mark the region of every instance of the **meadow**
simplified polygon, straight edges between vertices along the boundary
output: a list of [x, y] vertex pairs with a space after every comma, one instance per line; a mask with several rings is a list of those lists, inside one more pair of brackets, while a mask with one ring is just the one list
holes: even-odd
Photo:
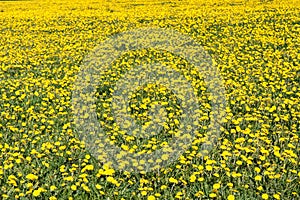
[[[300, 2], [296, 0], [185, 0], [136, 0], [70, 1], [56, 0], [34, 1], [0, 1], [0, 199], [145, 199], [149, 200], [162, 199], [242, 199], [300, 199], [300, 122]], [[207, 90], [208, 86], [200, 73], [184, 59], [169, 52], [148, 49], [129, 52], [117, 59], [100, 76], [96, 94], [96, 105], [97, 117], [111, 143], [120, 147], [126, 152], [152, 152], [166, 145], [179, 129], [181, 110], [176, 94], [162, 85], [148, 84], [130, 96], [129, 115], [141, 125], [149, 124], [152, 119], [148, 112], [153, 104], [162, 103], [167, 117], [160, 134], [141, 140], [137, 136], [124, 133], [112, 114], [113, 88], [126, 71], [141, 63], [161, 62], [184, 75], [192, 84], [200, 107], [198, 112], [200, 116], [194, 138], [188, 148], [173, 162], [149, 172], [133, 172], [115, 169], [110, 163], [104, 163], [92, 154], [78, 135], [72, 103], [77, 77], [86, 57], [96, 46], [109, 37], [130, 30], [152, 27], [175, 30], [192, 38], [200, 44], [211, 57], [222, 78], [225, 90], [226, 106], [223, 111], [227, 114], [219, 121], [219, 133], [212, 148], [207, 152], [200, 150], [207, 138], [213, 98]]]

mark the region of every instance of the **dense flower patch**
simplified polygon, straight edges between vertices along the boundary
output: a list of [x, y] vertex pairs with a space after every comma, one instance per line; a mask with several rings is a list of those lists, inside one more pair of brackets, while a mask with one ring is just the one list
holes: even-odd
[[[239, 1], [235, 0], [191, 1], [146, 1], [47, 1], [43, 2], [29, 1], [0, 2], [0, 197], [4, 199], [172, 199], [299, 199], [300, 183], [299, 148], [300, 124], [300, 40], [300, 4], [296, 1]], [[110, 165], [101, 163], [85, 148], [85, 144], [78, 136], [74, 123], [74, 114], [72, 110], [72, 90], [84, 58], [94, 47], [111, 35], [140, 27], [157, 27], [176, 30], [190, 36], [202, 45], [211, 56], [224, 81], [227, 102], [226, 115], [221, 122], [221, 132], [212, 150], [205, 155], [199, 150], [206, 139], [211, 109], [211, 99], [203, 78], [187, 61], [168, 52], [163, 52], [152, 49], [130, 52], [116, 60], [109, 69], [102, 74], [96, 94], [97, 100], [96, 108], [99, 121], [104, 128], [112, 143], [129, 152], [140, 152], [155, 151], [168, 143], [180, 126], [180, 101], [172, 91], [163, 85], [148, 84], [138, 89], [130, 98], [128, 113], [141, 125], [151, 125], [153, 114], [149, 112], [154, 105], [161, 104], [163, 108], [155, 113], [163, 116], [164, 122], [154, 121], [162, 126], [160, 131], [143, 140], [125, 133], [116, 123], [111, 108], [113, 87], [119, 78], [129, 69], [142, 63], [160, 62], [183, 74], [192, 84], [200, 106], [199, 110], [200, 118], [196, 135], [190, 147], [174, 162], [167, 166], [148, 173], [131, 173], [114, 169]], [[167, 155], [161, 160], [168, 160]]]

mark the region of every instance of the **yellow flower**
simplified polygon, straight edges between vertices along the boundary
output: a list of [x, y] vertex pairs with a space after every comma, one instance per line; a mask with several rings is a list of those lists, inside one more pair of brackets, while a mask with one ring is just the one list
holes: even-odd
[[190, 178], [190, 182], [195, 182], [196, 178], [197, 179], [195, 175], [192, 175]]
[[210, 165], [208, 165], [205, 167], [207, 171], [212, 171], [213, 167]]
[[198, 181], [203, 182], [204, 180], [204, 178], [203, 177], [199, 177], [198, 180]]
[[162, 185], [161, 188], [161, 190], [163, 190], [167, 188], [167, 186], [166, 185]]
[[228, 183], [227, 186], [231, 188], [232, 186], [233, 188], [233, 184], [232, 183]]
[[209, 197], [213, 198], [217, 197], [217, 194], [213, 193], [212, 193], [208, 195], [210, 196]]
[[156, 199], [155, 196], [151, 195], [149, 196], [148, 196], [147, 200], [155, 200]]
[[218, 183], [217, 183], [213, 185], [213, 189], [219, 189], [221, 185]]
[[88, 170], [89, 171], [90, 171], [94, 170], [94, 166], [92, 165], [86, 165], [81, 171], [81, 173], [83, 173]]
[[200, 191], [198, 191], [195, 195], [196, 197], [200, 197], [200, 196], [204, 195], [204, 192]]
[[34, 197], [36, 197], [40, 196], [41, 192], [45, 192], [46, 190], [42, 188], [37, 188], [39, 189], [34, 190], [32, 194], [33, 194]]
[[243, 163], [243, 162], [239, 160], [235, 163], [238, 165], [242, 165]]
[[261, 169], [257, 167], [255, 167], [254, 169], [258, 174], [261, 170]]
[[38, 178], [39, 177], [33, 174], [29, 174], [25, 177], [28, 179], [34, 181], [32, 180], [37, 180]]
[[227, 200], [235, 200], [235, 199], [234, 195], [229, 195], [227, 198]]
[[69, 177], [64, 177], [63, 180], [68, 181], [73, 181], [75, 179], [71, 176], [67, 176]]
[[175, 198], [179, 198], [178, 199], [182, 198], [183, 193], [180, 191], [176, 193]]
[[95, 187], [98, 189], [101, 189], [102, 187], [102, 186], [98, 184], [97, 183]]
[[50, 191], [53, 191], [57, 189], [57, 187], [53, 185], [51, 186], [50, 187]]
[[169, 177], [169, 182], [177, 184], [178, 182], [178, 180], [172, 177], [170, 179]]
[[71, 188], [73, 191], [77, 190], [77, 186], [76, 185], [72, 185]]
[[273, 197], [278, 200], [280, 199], [280, 195], [278, 194], [274, 194]]
[[91, 191], [87, 185], [83, 184], [81, 184], [81, 186], [86, 192], [90, 192]]
[[117, 186], [120, 186], [120, 182], [119, 184], [118, 181], [113, 178], [114, 177], [110, 176], [109, 177], [108, 176], [106, 180], [111, 183]]
[[258, 175], [256, 176], [255, 177], [256, 182], [257, 181], [261, 181], [262, 180], [262, 176]]
[[162, 195], [159, 193], [155, 193], [156, 198], [157, 197], [160, 197]]
[[269, 198], [268, 194], [264, 193], [263, 195], [262, 193], [262, 199], [267, 200]]
[[256, 188], [258, 189], [256, 190], [262, 191], [264, 189], [262, 188], [264, 187], [260, 186]]

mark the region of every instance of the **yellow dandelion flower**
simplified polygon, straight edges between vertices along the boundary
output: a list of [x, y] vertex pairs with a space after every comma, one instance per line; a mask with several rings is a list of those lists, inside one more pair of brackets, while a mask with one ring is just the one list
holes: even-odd
[[50, 187], [50, 191], [53, 191], [57, 189], [57, 187], [53, 185], [51, 186]]
[[170, 183], [174, 183], [177, 184], [178, 182], [178, 180], [172, 177], [170, 177], [169, 180]]
[[156, 199], [155, 196], [151, 195], [147, 197], [147, 200], [155, 200]]
[[235, 199], [234, 195], [228, 195], [227, 200], [235, 200]]
[[278, 194], [274, 194], [273, 197], [278, 200], [280, 199], [280, 195]]
[[218, 183], [217, 183], [213, 185], [213, 189], [218, 189], [222, 186]]
[[197, 179], [195, 175], [192, 175], [190, 178], [190, 182], [195, 182], [196, 178]]
[[217, 194], [213, 193], [211, 193], [210, 192], [209, 197], [213, 198], [217, 197]]
[[33, 180], [31, 181], [36, 180], [39, 179], [37, 178], [39, 177], [33, 174], [28, 174], [26, 177], [26, 179]]
[[71, 190], [76, 191], [77, 190], [77, 186], [76, 185], [72, 185], [71, 188]]
[[255, 177], [256, 182], [257, 181], [261, 181], [262, 180], [262, 176], [258, 175], [256, 176]]
[[270, 198], [269, 197], [268, 194], [264, 193], [263, 195], [262, 193], [262, 199], [266, 200]]

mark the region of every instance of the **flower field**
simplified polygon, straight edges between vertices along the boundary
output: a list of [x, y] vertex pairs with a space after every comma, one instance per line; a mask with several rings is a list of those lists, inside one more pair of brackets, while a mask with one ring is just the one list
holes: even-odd
[[[300, 36], [300, 2], [295, 0], [169, 0], [136, 0], [66, 1], [60, 0], [34, 1], [0, 1], [0, 199], [149, 199], [229, 199], [300, 199]], [[104, 162], [93, 154], [79, 135], [78, 125], [73, 105], [76, 82], [87, 56], [99, 44], [112, 36], [126, 31], [152, 27], [177, 31], [197, 41], [211, 57], [224, 85], [226, 103], [221, 118], [217, 118], [219, 129], [210, 131], [210, 123], [212, 119], [213, 103], [217, 99], [208, 91], [209, 86], [203, 75], [185, 59], [170, 52], [151, 48], [127, 52], [100, 73], [95, 96], [95, 108], [98, 120], [111, 144], [118, 146], [126, 153], [148, 154], [166, 146], [181, 130], [180, 125], [183, 112], [180, 99], [175, 92], [166, 86], [157, 84], [147, 84], [137, 89], [129, 97], [128, 112], [138, 125], [147, 127], [154, 123], [162, 126], [147, 138], [142, 139], [123, 130], [128, 125], [119, 123], [113, 111], [114, 86], [119, 85], [118, 80], [130, 76], [130, 70], [141, 64], [152, 65], [158, 62], [173, 69], [187, 79], [193, 87], [196, 101], [199, 105], [195, 115], [200, 115], [198, 120], [189, 119], [196, 125], [195, 136], [186, 150], [175, 160], [162, 167], [157, 166], [151, 171], [131, 171], [115, 169], [109, 162]], [[170, 160], [165, 153], [156, 163]], [[214, 147], [203, 151], [203, 144], [210, 144]], [[213, 135], [218, 132], [213, 141], [208, 141], [207, 135]], [[157, 105], [161, 106], [157, 112], [149, 112]]]

